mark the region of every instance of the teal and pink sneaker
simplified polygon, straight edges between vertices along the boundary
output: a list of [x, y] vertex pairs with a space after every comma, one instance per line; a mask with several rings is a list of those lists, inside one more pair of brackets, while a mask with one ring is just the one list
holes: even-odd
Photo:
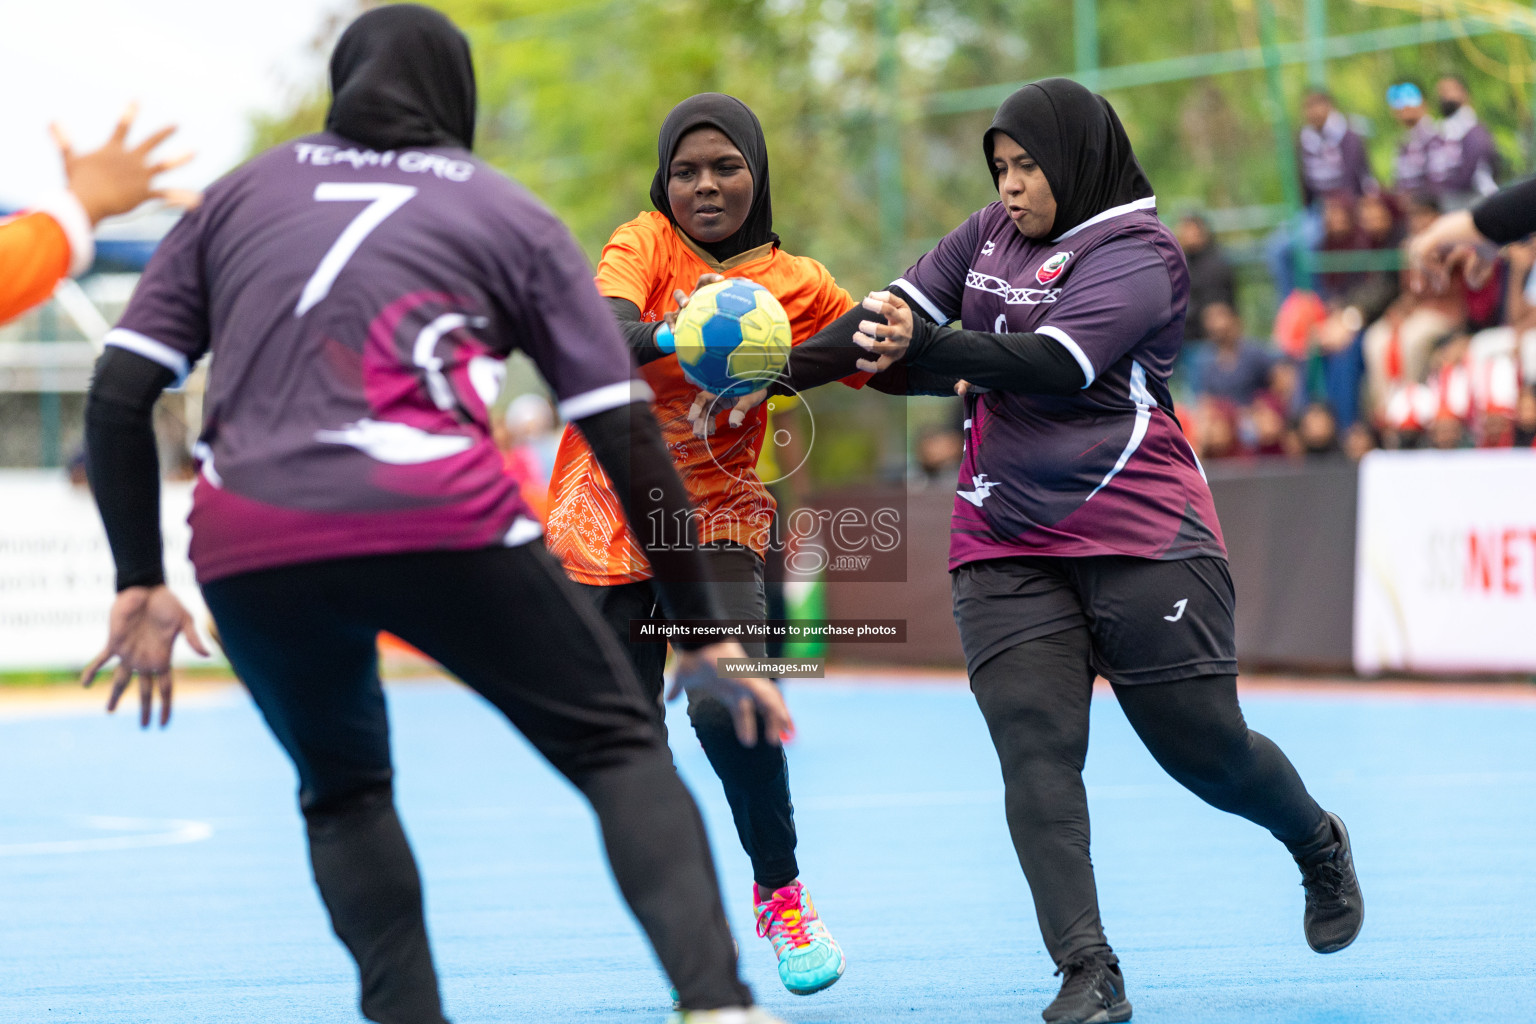
[[760, 899], [754, 885], [754, 899], [758, 936], [769, 938], [777, 958], [780, 978], [787, 990], [798, 995], [809, 995], [829, 987], [841, 977], [845, 968], [844, 954], [819, 917], [810, 898], [800, 882], [796, 882], [775, 891], [766, 900]]

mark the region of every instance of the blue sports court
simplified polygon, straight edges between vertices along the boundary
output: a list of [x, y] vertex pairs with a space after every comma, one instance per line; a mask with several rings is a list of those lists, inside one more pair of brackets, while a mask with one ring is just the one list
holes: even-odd
[[[1248, 721], [1289, 751], [1318, 799], [1349, 822], [1368, 908], [1365, 931], [1349, 950], [1323, 958], [1302, 942], [1300, 877], [1282, 848], [1253, 826], [1208, 808], [1161, 775], [1109, 698], [1096, 701], [1088, 780], [1100, 892], [1108, 932], [1123, 960], [1137, 1022], [1183, 1024], [1536, 1020], [1536, 816], [1536, 694], [1524, 689], [1247, 687]], [[110, 1024], [356, 1021], [354, 967], [332, 936], [309, 876], [290, 768], [239, 688], [189, 686], [169, 731], [141, 734], [132, 715], [104, 716], [96, 699], [45, 693], [0, 698], [0, 1021]], [[678, 707], [671, 716], [676, 756], [707, 817], [748, 979], [765, 1005], [798, 1024], [1031, 1022], [1057, 991], [1004, 825], [997, 765], [978, 710], [958, 677], [847, 677], [793, 688], [799, 731], [791, 758], [804, 879], [850, 959], [846, 976], [830, 991], [802, 1000], [780, 989], [766, 942], [753, 936], [748, 871], [719, 788]], [[668, 1010], [667, 986], [610, 882], [587, 807], [477, 698], [452, 683], [422, 679], [390, 687], [400, 806], [426, 879], [428, 910], [449, 1014], [458, 1024], [659, 1022]]]

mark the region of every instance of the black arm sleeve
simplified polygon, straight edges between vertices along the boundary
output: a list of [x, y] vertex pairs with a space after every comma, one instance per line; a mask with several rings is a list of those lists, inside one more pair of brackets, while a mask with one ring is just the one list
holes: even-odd
[[1477, 230], [1492, 241], [1500, 245], [1512, 243], [1536, 232], [1536, 177], [1505, 188], [1483, 199], [1472, 208], [1472, 219]]
[[171, 371], [150, 360], [121, 348], [109, 347], [97, 361], [85, 408], [85, 441], [87, 474], [115, 562], [117, 590], [161, 584], [165, 581], [160, 523], [160, 477], [152, 418], [154, 405], [163, 389], [175, 378]]
[[[860, 322], [867, 319], [884, 320], [880, 315], [855, 306], [830, 323], [815, 335], [791, 349], [789, 360], [780, 382], [770, 387], [770, 393], [779, 394], [797, 393], [828, 384], [862, 372], [855, 363], [871, 355], [852, 341]], [[957, 378], [898, 363], [871, 377], [867, 386], [884, 393], [896, 395], [952, 395]]]
[[990, 389], [1028, 394], [1065, 395], [1074, 393], [1085, 386], [1085, 373], [1067, 348], [1051, 338], [1033, 333], [996, 333], [941, 327], [921, 318], [914, 318], [913, 337], [904, 361], [912, 368], [943, 376], [948, 375]]
[[[645, 402], [635, 402], [575, 421], [604, 471], [608, 475], [655, 574], [663, 610], [669, 619], [721, 619], [723, 615], [709, 582], [708, 569], [697, 542], [695, 525], [686, 491], [667, 454], [656, 422]], [[667, 524], [686, 523], [686, 541], [680, 546], [656, 545], [649, 528], [658, 513]], [[704, 642], [677, 640], [673, 645], [685, 651], [699, 648]]]
[[639, 366], [662, 358], [665, 354], [655, 344], [656, 323], [642, 321], [640, 308], [628, 299], [616, 297], [604, 297], [616, 317], [621, 335]]

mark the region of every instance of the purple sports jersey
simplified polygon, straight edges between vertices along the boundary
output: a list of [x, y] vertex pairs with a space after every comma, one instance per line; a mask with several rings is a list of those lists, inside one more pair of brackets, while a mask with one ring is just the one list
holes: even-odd
[[105, 340], [162, 364], [182, 378], [206, 351], [211, 357], [193, 509], [191, 554], [200, 582], [274, 566], [347, 556], [525, 543], [542, 532], [491, 440], [486, 409], [500, 388], [505, 358], [515, 347], [529, 354], [558, 397], [565, 419], [587, 416], [646, 396], [609, 311], [597, 294], [590, 267], [562, 224], [523, 189], [460, 149], [432, 149], [377, 152], [325, 133], [274, 148], [213, 185], [200, 208], [180, 220], [156, 251], [119, 325]]
[[952, 521], [950, 569], [970, 561], [1021, 555], [1126, 555], [1166, 560], [1225, 554], [1211, 495], [1198, 461], [1173, 416], [1166, 383], [1182, 340], [1188, 285], [1186, 262], [1173, 235], [1155, 216], [1155, 200], [1148, 198], [1103, 212], [1053, 240], [1032, 240], [1020, 234], [999, 201], [974, 214], [894, 283], [940, 324], [959, 318], [965, 330], [1037, 333], [1065, 345], [1084, 371], [1085, 387], [1073, 396], [1049, 396], [993, 391], [967, 396], [967, 440]]

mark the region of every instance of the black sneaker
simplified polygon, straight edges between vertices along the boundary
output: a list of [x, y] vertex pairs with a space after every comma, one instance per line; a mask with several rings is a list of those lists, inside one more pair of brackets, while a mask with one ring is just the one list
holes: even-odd
[[1327, 813], [1337, 842], [1298, 863], [1302, 872], [1305, 895], [1304, 929], [1309, 946], [1318, 953], [1332, 953], [1343, 949], [1353, 942], [1362, 929], [1364, 916], [1363, 898], [1353, 863], [1349, 835], [1338, 815]]
[[1126, 996], [1124, 980], [1113, 953], [1097, 953], [1068, 959], [1055, 973], [1064, 977], [1058, 997], [1041, 1013], [1047, 1024], [1103, 1024], [1130, 1021], [1133, 1009]]

